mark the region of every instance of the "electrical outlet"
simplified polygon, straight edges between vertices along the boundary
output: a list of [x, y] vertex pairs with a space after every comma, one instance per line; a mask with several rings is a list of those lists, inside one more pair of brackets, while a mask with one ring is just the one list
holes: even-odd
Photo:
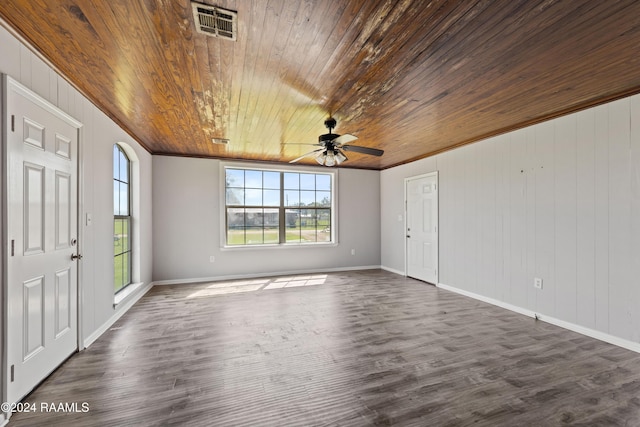
[[351, 249], [351, 255], [355, 255], [356, 252], [355, 249]]
[[542, 278], [534, 278], [534, 288], [538, 289], [542, 289], [543, 287], [543, 282]]
[[211, 263], [214, 263], [215, 261], [215, 256], [211, 255], [209, 259], [210, 264]]

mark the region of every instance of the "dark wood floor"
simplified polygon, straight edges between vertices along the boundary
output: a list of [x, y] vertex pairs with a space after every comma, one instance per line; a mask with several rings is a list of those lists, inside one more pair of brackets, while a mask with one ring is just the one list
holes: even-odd
[[90, 348], [72, 357], [24, 401], [29, 403], [88, 402], [89, 413], [20, 413], [11, 418], [9, 427], [62, 425], [71, 426], [180, 425], [211, 426], [544, 426], [640, 426], [640, 355], [584, 336], [409, 279], [380, 270], [191, 285], [156, 286]]

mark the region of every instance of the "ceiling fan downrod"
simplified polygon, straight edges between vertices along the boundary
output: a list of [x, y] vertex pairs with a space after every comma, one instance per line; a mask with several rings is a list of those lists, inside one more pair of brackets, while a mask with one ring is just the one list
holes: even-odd
[[330, 117], [324, 121], [325, 127], [329, 129], [329, 133], [320, 135], [318, 138], [319, 144], [325, 144], [328, 149], [333, 149], [333, 144], [331, 143], [338, 135], [332, 133], [332, 129], [336, 128], [337, 121], [332, 117]]

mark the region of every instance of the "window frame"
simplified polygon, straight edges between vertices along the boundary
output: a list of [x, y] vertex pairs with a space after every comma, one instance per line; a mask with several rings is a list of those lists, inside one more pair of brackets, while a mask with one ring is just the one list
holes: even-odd
[[[128, 182], [126, 182], [127, 186], [127, 207], [128, 205], [127, 215], [116, 215], [114, 205], [113, 214], [113, 225], [115, 233], [116, 222], [124, 220], [127, 222], [128, 234], [128, 249], [117, 254], [113, 252], [114, 266], [113, 270], [114, 274], [114, 294], [118, 294], [134, 283], [133, 276], [133, 254], [133, 218], [133, 175], [132, 160], [122, 145], [116, 143], [114, 146], [114, 152], [116, 148], [123, 155], [126, 160]], [[123, 281], [123, 286], [115, 291], [115, 275], [116, 257], [128, 257], [127, 280]], [[124, 182], [115, 178], [115, 163], [112, 167], [113, 182]], [[115, 235], [114, 240], [115, 243]]]
[[[270, 250], [292, 248], [305, 248], [334, 247], [338, 245], [338, 183], [338, 169], [298, 166], [294, 167], [288, 167], [281, 165], [268, 165], [238, 162], [220, 162], [219, 192], [220, 208], [220, 249], [225, 250], [257, 250], [266, 249]], [[239, 169], [286, 173], [301, 173], [322, 174], [331, 175], [331, 203], [329, 208], [319, 208], [330, 210], [331, 221], [330, 230], [330, 241], [324, 242], [290, 242], [266, 243], [235, 245], [227, 245], [227, 220], [226, 187], [226, 169]], [[282, 200], [277, 209], [282, 212], [292, 207], [283, 206]], [[280, 229], [280, 236], [284, 235], [284, 230]], [[281, 180], [280, 191], [284, 191]], [[257, 209], [264, 206], [256, 206]], [[254, 206], [245, 206], [249, 208]]]

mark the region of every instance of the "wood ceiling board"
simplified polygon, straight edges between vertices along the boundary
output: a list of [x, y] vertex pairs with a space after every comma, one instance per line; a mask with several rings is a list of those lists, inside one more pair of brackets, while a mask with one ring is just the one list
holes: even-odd
[[[299, 143], [314, 144], [325, 129], [322, 121], [331, 113], [338, 120], [337, 133], [350, 133], [360, 137], [354, 144], [386, 150], [381, 158], [350, 152], [342, 167], [383, 169], [636, 92], [640, 91], [640, 2], [629, 0], [615, 2], [532, 0], [423, 1], [415, 0], [382, 1], [278, 0], [220, 1], [214, 5], [238, 12], [238, 37], [236, 43], [196, 33], [189, 1], [132, 0], [128, 1], [64, 0], [56, 2], [9, 0], [0, 3], [0, 15], [89, 98], [153, 154], [285, 162], [314, 149]], [[231, 139], [228, 145], [211, 144], [214, 137]], [[301, 162], [313, 164], [313, 158]]]

